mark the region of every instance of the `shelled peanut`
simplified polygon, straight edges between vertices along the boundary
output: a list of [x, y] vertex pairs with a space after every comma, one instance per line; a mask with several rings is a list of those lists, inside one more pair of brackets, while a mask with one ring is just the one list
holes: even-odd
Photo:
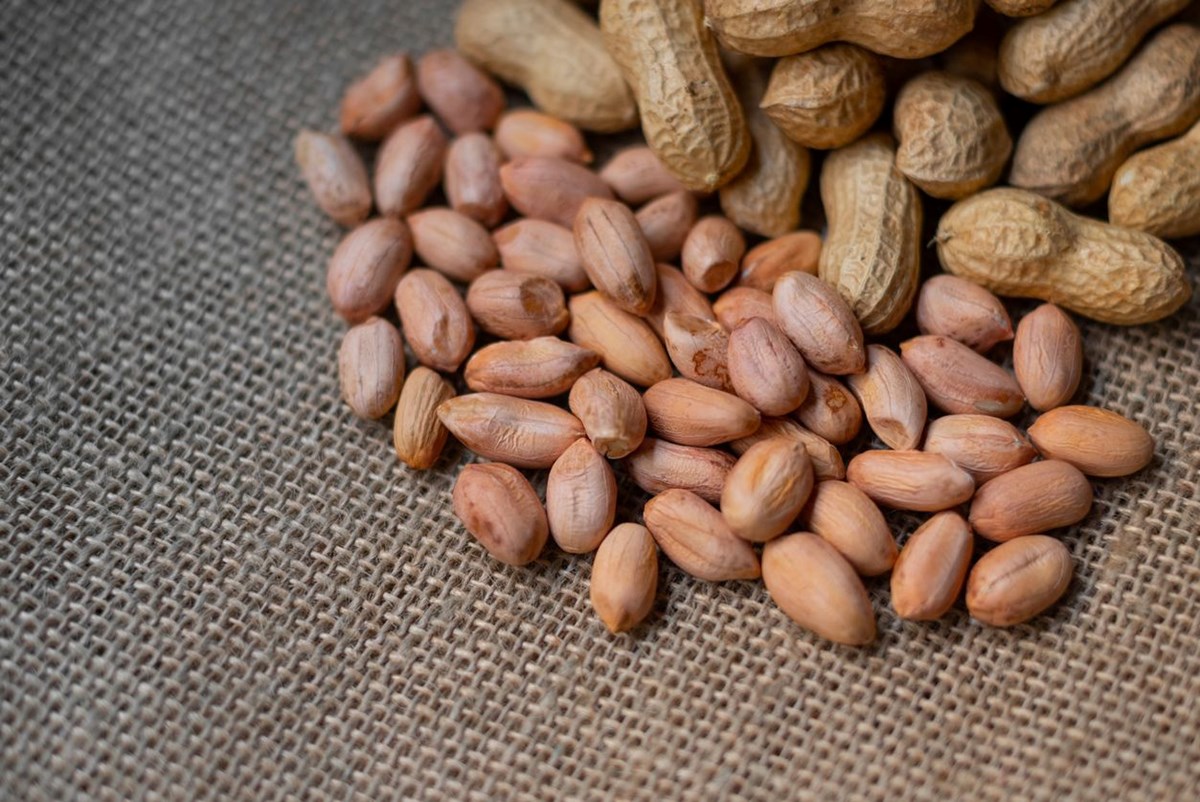
[[[991, 89], [955, 73], [907, 69], [891, 116], [896, 138], [871, 128], [887, 113], [890, 57], [939, 53], [972, 28], [975, 2], [928, 0], [922, 10], [867, 0], [836, 7], [808, 0], [776, 3], [774, 12], [741, 0], [601, 0], [596, 18], [565, 0], [466, 0], [455, 27], [459, 50], [388, 57], [346, 91], [339, 124], [358, 142], [380, 142], [371, 180], [359, 150], [338, 135], [302, 132], [295, 155], [320, 207], [351, 230], [330, 259], [326, 284], [334, 310], [351, 325], [338, 357], [341, 392], [354, 415], [377, 420], [394, 408], [394, 450], [412, 470], [436, 466], [449, 435], [486, 461], [464, 466], [452, 492], [453, 512], [492, 557], [514, 566], [533, 562], [550, 539], [566, 554], [594, 553], [590, 600], [613, 633], [636, 628], [655, 606], [659, 549], [681, 570], [705, 581], [763, 580], [770, 598], [799, 625], [839, 644], [865, 645], [875, 638], [877, 617], [863, 579], [889, 574], [896, 618], [923, 622], [947, 615], [966, 588], [966, 610], [980, 623], [1011, 627], [1042, 612], [1066, 592], [1073, 568], [1069, 550], [1052, 535], [1089, 515], [1093, 477], [1127, 476], [1153, 462], [1154, 441], [1141, 425], [1110, 411], [1074, 403], [1084, 368], [1083, 338], [1068, 312], [1126, 325], [1160, 319], [1186, 303], [1191, 293], [1180, 256], [1158, 238], [1072, 214], [1045, 196], [1086, 203], [1137, 144], [1181, 131], [1200, 115], [1198, 61], [1182, 57], [1196, 30], [1180, 24], [1161, 30], [1122, 68], [1144, 30], [1080, 69], [1110, 81], [1039, 115], [1020, 132]], [[1100, 100], [1136, 119], [1102, 155], [1082, 136], [1045, 143], [1045, 132], [1087, 129]], [[827, 149], [818, 182], [828, 230], [798, 230], [811, 159], [806, 146]], [[922, 194], [958, 200], [936, 223], [936, 253], [949, 274], [919, 282], [928, 247]], [[996, 3], [1004, 13], [1031, 14], [1009, 37], [1020, 44], [1043, 16], [1079, 14], [1078, 0], [1065, 0], [1041, 15], [1048, 3]], [[614, 132], [641, 123], [647, 144], [630, 146], [592, 167], [605, 145], [582, 131]], [[880, 507], [933, 514], [905, 539]], [[1048, 301], [1014, 322], [995, 292]], [[890, 346], [873, 340], [907, 320], [914, 307], [920, 335]], [[494, 77], [527, 90], [537, 109], [511, 109]], [[649, 494], [638, 524], [618, 497], [631, 484]], [[991, 185], [999, 180], [1017, 135], [1013, 180], [1045, 194]], [[717, 41], [738, 52], [787, 57], [774, 63], [718, 52]], [[549, 469], [543, 500], [523, 471]], [[988, 352], [1013, 339], [1012, 371]], [[1081, 91], [1083, 78], [1068, 76], [1050, 94]], [[977, 536], [1000, 544], [971, 564]], [[1042, 414], [1023, 430], [1012, 422], [1027, 406]], [[1014, 44], [1000, 75], [1012, 81]], [[1170, 16], [1168, 1], [1145, 19]], [[1195, 133], [1172, 145], [1186, 154]]]

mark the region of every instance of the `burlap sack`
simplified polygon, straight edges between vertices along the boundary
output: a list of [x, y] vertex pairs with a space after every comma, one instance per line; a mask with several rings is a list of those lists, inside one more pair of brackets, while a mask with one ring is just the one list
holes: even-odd
[[529, 569], [499, 567], [453, 521], [448, 494], [461, 452], [452, 448], [436, 470], [416, 475], [396, 463], [386, 425], [357, 423], [338, 400], [334, 362], [342, 328], [323, 296], [324, 263], [340, 235], [306, 196], [290, 158], [296, 128], [331, 125], [342, 87], [384, 52], [449, 43], [452, 2], [183, 2], [8, 2], [0, 6], [0, 583], [0, 791], [6, 799], [764, 799], [1194, 799], [1200, 775], [1200, 524], [1199, 302], [1163, 324], [1128, 330], [1087, 325], [1088, 398], [1148, 425], [1160, 442], [1154, 466], [1129, 480], [1098, 481], [1095, 514], [1065, 535], [1079, 568], [1065, 603], [1012, 632], [981, 628], [959, 610], [937, 625], [903, 625], [888, 612], [886, 583], [872, 583], [882, 631], [875, 647], [856, 651], [816, 641], [788, 622], [757, 583], [701, 584], [667, 567], [654, 617], [634, 638], [607, 636], [588, 605], [589, 560], [550, 551]]

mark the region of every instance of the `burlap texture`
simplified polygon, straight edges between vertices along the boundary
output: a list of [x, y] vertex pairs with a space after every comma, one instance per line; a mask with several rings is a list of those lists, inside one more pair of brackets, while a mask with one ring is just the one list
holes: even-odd
[[1095, 514], [1065, 536], [1079, 567], [1065, 604], [1012, 632], [980, 628], [959, 609], [938, 625], [900, 624], [888, 610], [885, 581], [871, 584], [882, 630], [876, 646], [857, 651], [807, 637], [773, 607], [759, 583], [702, 584], [666, 567], [653, 619], [633, 637], [609, 637], [588, 606], [589, 561], [554, 551], [526, 570], [499, 567], [456, 525], [448, 505], [457, 447], [431, 473], [411, 473], [394, 460], [387, 425], [355, 422], [338, 399], [334, 365], [342, 328], [323, 296], [324, 263], [340, 235], [306, 196], [290, 157], [296, 128], [330, 125], [342, 87], [382, 53], [449, 42], [451, 2], [12, 2], [0, 6], [0, 256], [0, 794], [11, 800], [126, 799], [1018, 799], [1193, 799], [1200, 776], [1200, 604], [1197, 302], [1164, 324], [1128, 330], [1087, 325], [1088, 398], [1148, 425], [1160, 442], [1153, 466], [1132, 479], [1098, 482]]

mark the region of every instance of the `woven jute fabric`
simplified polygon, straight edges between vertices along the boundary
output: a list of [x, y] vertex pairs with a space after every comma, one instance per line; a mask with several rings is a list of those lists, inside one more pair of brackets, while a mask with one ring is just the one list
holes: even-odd
[[554, 550], [524, 570], [497, 565], [453, 520], [448, 495], [463, 452], [453, 446], [433, 472], [412, 473], [394, 459], [387, 424], [356, 422], [337, 397], [336, 350], [344, 328], [323, 297], [324, 265], [340, 234], [311, 203], [292, 164], [291, 137], [300, 126], [330, 127], [342, 88], [383, 53], [450, 42], [451, 3], [428, 0], [266, 3], [262, 0], [61, 2], [7, 0], [0, 8], [0, 797], [13, 800], [376, 799], [485, 800], [613, 799], [1162, 800], [1194, 798], [1200, 781], [1200, 414], [1200, 302], [1162, 324], [1132, 329], [1086, 325], [1087, 399], [1131, 416], [1159, 439], [1154, 465], [1130, 479], [1097, 482], [1094, 514], [1064, 535], [1078, 569], [1064, 603], [1010, 632], [980, 627], [959, 608], [937, 625], [902, 624], [889, 612], [885, 580], [870, 583], [881, 635], [869, 649], [839, 648], [807, 636], [772, 605], [760, 583], [703, 584], [665, 566], [655, 613], [634, 636], [608, 636], [588, 605], [589, 562]]

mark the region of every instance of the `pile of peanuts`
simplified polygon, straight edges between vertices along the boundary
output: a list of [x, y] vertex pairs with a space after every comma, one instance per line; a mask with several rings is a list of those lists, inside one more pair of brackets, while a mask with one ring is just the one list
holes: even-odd
[[[995, 188], [1014, 148], [995, 93], [1019, 82], [1014, 53], [1028, 24], [1069, 11], [1074, 21], [1110, 0], [1068, 0], [1018, 23], [975, 17], [973, 1], [928, 0], [957, 8], [934, 30], [896, 28], [877, 42], [865, 21], [886, 5], [866, 0], [819, 34], [764, 17], [746, 0], [601, 0], [598, 19], [568, 0], [467, 0], [457, 22], [458, 49], [388, 56], [345, 91], [337, 133], [302, 130], [295, 140], [295, 158], [320, 208], [349, 231], [330, 258], [326, 286], [333, 308], [349, 325], [339, 352], [340, 391], [353, 414], [372, 421], [392, 415], [395, 452], [413, 470], [434, 468], [450, 435], [483, 459], [462, 468], [451, 496], [456, 517], [494, 559], [518, 567], [538, 558], [550, 537], [564, 553], [592, 553], [591, 604], [612, 633], [637, 627], [655, 605], [659, 551], [685, 572], [710, 582], [761, 578], [774, 602], [798, 625], [838, 644], [865, 645], [876, 638], [876, 615], [862, 579], [890, 574], [892, 607], [899, 618], [926, 622], [945, 616], [964, 592], [971, 618], [1001, 628], [1026, 621], [1054, 604], [1069, 588], [1071, 554], [1053, 533], [1085, 519], [1094, 501], [1090, 477], [1124, 477], [1151, 464], [1155, 442], [1141, 425], [1109, 410], [1074, 404], [1084, 367], [1081, 333], [1067, 310], [1113, 324], [1160, 320], [1191, 295], [1180, 255], [1158, 237], [1200, 233], [1200, 190], [1181, 190], [1167, 216], [1139, 201], [1106, 223], [1067, 211], [1111, 192], [1115, 205], [1157, 148], [1128, 157], [1139, 145], [1180, 132], [1200, 118], [1200, 28], [1169, 24], [1134, 52], [1149, 22], [1120, 58], [1048, 88], [1023, 72], [1031, 100], [1054, 103], [1032, 118], [1018, 141], [1007, 187]], [[1171, 123], [1146, 124], [1115, 162], [1072, 133], [1122, 98], [1120, 87], [1168, 82], [1183, 71], [1185, 100], [1169, 95]], [[937, 256], [946, 271], [921, 282], [925, 196], [956, 200], [937, 222]], [[627, 145], [596, 171], [586, 135], [629, 129], [640, 121], [647, 144]], [[824, 232], [799, 228], [814, 148], [824, 150], [819, 190], [827, 221]], [[639, 521], [618, 522], [618, 470], [650, 495]], [[883, 508], [932, 514], [899, 547]], [[885, 108], [888, 74], [906, 76], [892, 110], [895, 137], [870, 130]], [[1166, 147], [1192, 164], [1177, 183], [1197, 179], [1197, 127]], [[996, 293], [1045, 300], [1015, 325]], [[527, 92], [537, 108], [509, 108], [505, 91], [490, 72]], [[544, 502], [524, 472], [547, 469]], [[1008, 421], [1028, 407], [1038, 413], [1024, 432]], [[1074, 168], [1045, 143], [1077, 150]], [[889, 333], [914, 324], [919, 334], [898, 343]]]

